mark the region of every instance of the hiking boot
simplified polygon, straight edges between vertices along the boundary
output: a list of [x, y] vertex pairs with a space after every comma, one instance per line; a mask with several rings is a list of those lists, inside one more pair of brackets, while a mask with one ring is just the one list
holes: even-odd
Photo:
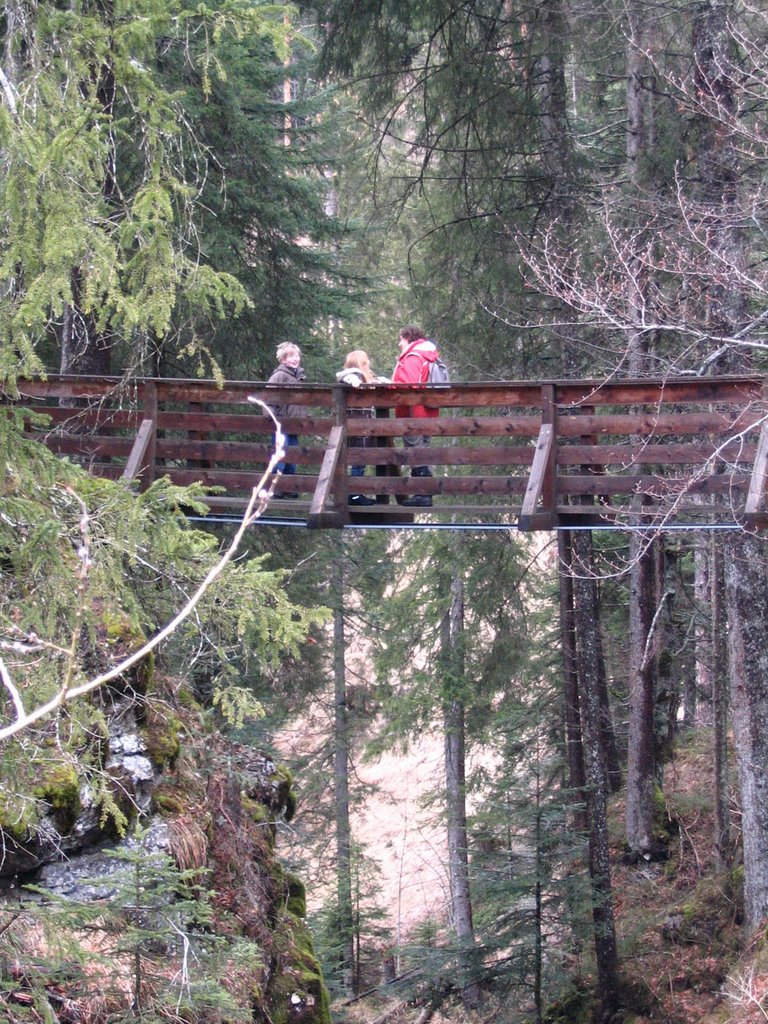
[[415, 496], [405, 497], [399, 500], [399, 504], [404, 507], [432, 507], [433, 504], [432, 497], [428, 495], [413, 495]]

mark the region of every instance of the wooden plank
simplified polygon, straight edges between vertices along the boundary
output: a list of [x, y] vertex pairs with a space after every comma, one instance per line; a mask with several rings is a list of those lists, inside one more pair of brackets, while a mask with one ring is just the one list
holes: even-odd
[[333, 393], [334, 399], [334, 411], [337, 427], [342, 427], [343, 447], [334, 461], [332, 480], [333, 509], [343, 522], [348, 521], [348, 502], [349, 492], [347, 482], [348, 473], [347, 464], [349, 454], [347, 440], [347, 397], [351, 389], [340, 384], [335, 386]]
[[761, 427], [759, 441], [745, 505], [745, 516], [748, 525], [756, 525], [759, 517], [763, 516], [765, 512], [765, 495], [766, 475], [768, 471], [768, 424], [764, 421]]
[[552, 425], [552, 443], [548, 445], [547, 449], [542, 488], [542, 498], [543, 510], [554, 514], [557, 498], [556, 451], [558, 413], [555, 404], [555, 395], [554, 386], [546, 383], [542, 388], [542, 425]]
[[[178, 430], [187, 433], [192, 430], [207, 433], [227, 432], [250, 436], [271, 436], [274, 428], [271, 418], [259, 413], [248, 415], [229, 413], [197, 413], [193, 415], [180, 411], [166, 411], [158, 412], [158, 428], [165, 430]], [[282, 424], [284, 430], [288, 433], [311, 435], [327, 438], [335, 421], [332, 417], [325, 416], [312, 418], [307, 416], [285, 420]]]
[[668, 502], [679, 499], [684, 501], [687, 494], [727, 494], [731, 491], [746, 491], [750, 480], [746, 474], [724, 473], [708, 475], [697, 480], [686, 477], [660, 477], [655, 475], [625, 476], [610, 475], [592, 476], [560, 476], [558, 482], [560, 495], [615, 495], [649, 494], [661, 501]]
[[144, 416], [152, 422], [152, 428], [150, 432], [147, 449], [147, 467], [141, 478], [141, 488], [146, 489], [156, 478], [156, 453], [158, 410], [158, 396], [155, 381], [145, 381], [141, 389], [141, 394]]
[[116, 410], [99, 404], [91, 407], [75, 407], [55, 405], [42, 407], [38, 406], [31, 407], [31, 411], [44, 414], [50, 418], [50, 423], [58, 425], [71, 424], [74, 429], [101, 430], [108, 429], [121, 430], [130, 430], [134, 435], [140, 424], [142, 417], [138, 409], [132, 410]]
[[758, 409], [736, 411], [731, 415], [715, 412], [625, 414], [568, 415], [558, 417], [558, 433], [560, 437], [580, 437], [586, 435], [604, 436], [609, 435], [630, 437], [634, 435], [651, 436], [714, 434], [720, 436], [747, 430], [753, 430], [763, 419]]
[[[638, 416], [627, 414], [564, 415], [558, 417], [557, 433], [560, 438], [581, 437], [585, 435], [627, 437], [634, 435], [663, 438], [670, 436], [712, 434], [726, 437], [731, 433], [754, 430], [762, 421], [762, 415], [755, 409], [727, 414], [712, 412], [642, 414]], [[377, 421], [350, 420], [349, 436], [367, 436], [373, 433], [378, 436], [400, 437], [405, 434], [417, 432], [435, 437], [537, 437], [541, 421], [534, 416], [509, 415], [502, 417], [495, 416], [459, 417], [442, 416], [434, 419], [425, 419], [409, 417]]]
[[[533, 444], [520, 446], [502, 444], [490, 446], [448, 444], [443, 446], [434, 445], [429, 448], [429, 460], [431, 465], [437, 466], [498, 468], [520, 467], [521, 471], [531, 466], [536, 449]], [[353, 448], [347, 460], [351, 464], [381, 467], [405, 467], [423, 464], [424, 454], [421, 449], [388, 448]]]
[[[541, 409], [541, 385], [533, 382], [520, 382], [510, 385], [481, 382], [469, 384], [454, 384], [440, 387], [438, 400], [440, 409], [457, 408], [528, 408], [537, 412]], [[396, 406], [434, 405], [436, 400], [434, 385], [413, 385], [389, 384], [385, 385], [371, 385], [352, 391], [348, 400], [350, 408], [372, 407], [390, 411]]]
[[[261, 443], [225, 441], [199, 441], [162, 438], [157, 441], [157, 463], [178, 460], [190, 460], [213, 462], [217, 464], [230, 463], [256, 468], [260, 465], [266, 466], [273, 451], [272, 437], [263, 439]], [[321, 464], [325, 448], [303, 445], [291, 446], [290, 461], [301, 464], [317, 466]]]
[[351, 419], [349, 425], [348, 432], [350, 436], [375, 436], [396, 438], [415, 433], [437, 437], [524, 437], [537, 438], [540, 425], [540, 417], [535, 415], [525, 416], [480, 416], [474, 417], [442, 416], [435, 418], [406, 417], [376, 420]]
[[724, 446], [713, 442], [693, 442], [676, 444], [658, 443], [586, 445], [565, 445], [557, 448], [557, 463], [561, 466], [581, 465], [588, 466], [617, 466], [627, 469], [634, 464], [689, 465], [702, 466], [718, 449], [721, 460], [738, 462], [741, 466], [753, 462], [757, 446], [736, 441]]
[[[583, 404], [663, 404], [691, 402], [746, 402], [760, 399], [764, 378], [758, 374], [715, 378], [668, 378], [660, 380], [615, 380], [549, 381], [555, 388], [555, 402], [563, 408]], [[484, 381], [450, 385], [441, 391], [441, 407], [452, 405], [502, 406], [539, 405], [540, 384], [527, 381], [492, 382]], [[155, 379], [160, 401], [194, 402], [219, 401], [245, 403], [249, 394], [266, 393], [269, 388], [274, 396], [280, 390], [265, 382], [227, 381], [223, 389], [214, 381]], [[37, 379], [18, 382], [19, 390], [26, 396], [84, 397], [108, 394], [117, 390], [124, 392], [142, 381], [125, 381], [118, 377], [99, 377], [50, 375], [46, 381]], [[402, 402], [402, 385], [384, 385], [369, 387], [354, 400], [367, 402], [368, 394], [381, 398], [383, 405], [389, 408]], [[293, 391], [313, 397], [308, 403], [332, 406], [331, 385], [305, 385]], [[413, 404], [421, 404], [417, 388], [413, 397]]]
[[501, 474], [497, 476], [434, 476], [430, 478], [392, 477], [364, 477], [355, 479], [355, 489], [364, 494], [410, 495], [415, 493], [437, 495], [484, 495], [490, 497], [522, 496], [525, 492], [527, 481], [527, 475], [511, 476]]
[[289, 402], [307, 406], [317, 406], [330, 409], [333, 404], [332, 385], [322, 384], [273, 385], [266, 382], [228, 381], [221, 387], [214, 382], [159, 378], [154, 380], [160, 402], [180, 404], [186, 406], [191, 403], [209, 403], [247, 405], [251, 395], [271, 405], [280, 405]]
[[[366, 477], [356, 479], [355, 485], [359, 492], [367, 494], [406, 495], [417, 493], [428, 493], [442, 495], [482, 495], [495, 497], [524, 494], [527, 481], [526, 475], [514, 477], [501, 475], [494, 477], [480, 477], [476, 476], [419, 478], [397, 477]], [[168, 468], [167, 473], [174, 483], [185, 485], [195, 482], [201, 482], [207, 486], [224, 486], [228, 492], [246, 491], [253, 487], [260, 477], [258, 473], [229, 470]], [[318, 476], [310, 474], [297, 474], [290, 481], [291, 489], [303, 493], [315, 490]]]
[[764, 378], [752, 375], [716, 378], [677, 378], [616, 381], [579, 381], [555, 382], [556, 402], [561, 409], [585, 404], [593, 405], [651, 405], [655, 406], [696, 402], [700, 403], [723, 402], [742, 405], [760, 399]]
[[33, 432], [25, 432], [24, 436], [30, 439], [41, 441], [52, 451], [57, 454], [65, 454], [75, 456], [98, 455], [105, 458], [114, 457], [128, 458], [134, 443], [134, 438], [126, 436], [122, 437], [104, 436], [84, 434], [72, 434], [66, 435], [50, 434], [43, 436]]
[[[530, 529], [531, 518], [536, 511], [536, 507], [545, 490], [547, 475], [551, 475], [553, 466], [551, 458], [554, 444], [554, 423], [544, 423], [541, 428], [530, 475], [523, 500], [519, 523], [519, 529], [524, 530]], [[554, 492], [551, 491], [549, 504], [545, 501], [543, 512], [552, 514], [554, 507]]]
[[114, 396], [119, 392], [124, 392], [125, 386], [124, 382], [118, 378], [72, 378], [52, 376], [47, 380], [26, 380], [18, 382], [18, 392], [22, 399], [31, 398], [60, 398], [95, 399], [107, 396]]
[[334, 484], [338, 480], [337, 473], [337, 468], [343, 461], [342, 456], [346, 449], [346, 425], [342, 423], [334, 426], [331, 430], [329, 441], [311, 501], [307, 525], [311, 528], [319, 528], [333, 525], [328, 518], [328, 513], [333, 511], [338, 518], [339, 510], [330, 508], [330, 501]]
[[132, 481], [140, 476], [143, 468], [142, 463], [149, 449], [154, 427], [152, 419], [144, 419], [137, 433], [135, 441], [123, 471], [122, 478], [127, 481]]
[[[214, 468], [180, 468], [166, 467], [163, 472], [177, 485], [186, 486], [195, 483], [201, 483], [205, 486], [222, 487], [228, 492], [250, 492], [254, 486], [258, 484], [263, 474], [263, 469], [254, 471], [221, 470]], [[296, 474], [290, 478], [290, 490], [300, 493], [311, 493], [316, 486], [317, 476], [313, 474]], [[284, 477], [281, 480], [281, 488], [288, 489], [286, 482], [288, 478]]]

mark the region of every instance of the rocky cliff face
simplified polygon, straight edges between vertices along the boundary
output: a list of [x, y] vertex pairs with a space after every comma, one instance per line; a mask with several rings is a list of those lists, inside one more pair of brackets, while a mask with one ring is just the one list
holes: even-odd
[[278, 826], [295, 811], [289, 773], [255, 750], [227, 743], [208, 723], [208, 717], [178, 682], [151, 680], [148, 694], [129, 687], [102, 694], [77, 726], [61, 721], [3, 751], [0, 815], [0, 1018], [9, 1022], [45, 1019], [96, 1024], [141, 1018], [232, 1024], [258, 1020], [270, 1024], [328, 1024], [328, 999], [304, 919], [305, 903], [302, 884], [283, 869], [275, 851]]

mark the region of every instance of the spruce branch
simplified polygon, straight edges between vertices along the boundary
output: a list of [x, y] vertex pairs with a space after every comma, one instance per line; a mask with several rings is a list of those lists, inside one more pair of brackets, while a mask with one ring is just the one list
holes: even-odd
[[275, 447], [266, 468], [259, 481], [253, 488], [246, 508], [234, 537], [227, 548], [180, 610], [149, 640], [134, 652], [108, 670], [77, 686], [72, 686], [78, 639], [81, 626], [85, 588], [90, 561], [88, 538], [88, 516], [85, 510], [81, 521], [81, 534], [83, 541], [78, 553], [80, 558], [78, 615], [69, 652], [69, 659], [63, 684], [53, 698], [30, 712], [25, 709], [20, 692], [14, 683], [4, 661], [0, 657], [0, 682], [9, 694], [16, 713], [15, 720], [0, 729], [0, 742], [18, 734], [66, 703], [91, 692], [118, 678], [141, 661], [177, 630], [196, 608], [205, 594], [231, 561], [238, 550], [246, 531], [265, 512], [274, 493], [274, 488], [281, 475], [276, 466], [285, 459], [285, 437], [280, 424], [269, 407], [259, 399], [249, 396], [249, 400], [260, 405], [265, 413], [271, 417], [275, 425]]

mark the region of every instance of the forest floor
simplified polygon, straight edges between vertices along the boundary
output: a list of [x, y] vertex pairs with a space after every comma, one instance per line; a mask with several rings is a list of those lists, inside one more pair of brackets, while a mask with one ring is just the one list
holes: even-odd
[[[669, 840], [669, 859], [658, 863], [628, 864], [624, 854], [624, 793], [611, 800], [612, 881], [622, 976], [637, 999], [637, 1007], [623, 1017], [626, 1024], [751, 1024], [768, 1021], [768, 946], [762, 933], [745, 949], [740, 906], [741, 867], [738, 856], [729, 870], [720, 869], [716, 863], [711, 779], [713, 759], [710, 732], [702, 729], [680, 740], [673, 759], [665, 767], [663, 816]], [[364, 1000], [349, 1007], [340, 1006], [336, 1019], [358, 1024], [425, 1024], [425, 1007]], [[509, 993], [503, 1002], [490, 993], [482, 1011], [467, 1013], [460, 1005], [429, 1016], [431, 1024], [482, 1024], [533, 1021], [534, 1017], [511, 1009]], [[555, 1012], [545, 1019], [559, 1024], [578, 1024], [590, 1018], [581, 1011]], [[738, 849], [739, 810], [732, 805], [732, 850]], [[588, 965], [579, 964], [582, 980], [590, 983]]]
[[[622, 793], [611, 802], [614, 901], [622, 971], [633, 987], [646, 988], [651, 998], [647, 1014], [630, 1017], [634, 1024], [649, 1022], [731, 1024], [768, 1020], [767, 1012], [744, 996], [749, 986], [753, 995], [768, 993], [768, 975], [758, 971], [753, 949], [744, 951], [739, 889], [741, 870], [738, 866], [725, 870], [718, 867], [715, 854], [715, 834], [711, 783], [713, 757], [710, 731], [702, 729], [679, 742], [673, 759], [665, 766], [663, 821], [668, 835], [669, 855], [667, 861], [637, 865], [624, 862], [623, 853], [624, 797]], [[737, 808], [733, 807], [733, 841], [738, 833]]]

